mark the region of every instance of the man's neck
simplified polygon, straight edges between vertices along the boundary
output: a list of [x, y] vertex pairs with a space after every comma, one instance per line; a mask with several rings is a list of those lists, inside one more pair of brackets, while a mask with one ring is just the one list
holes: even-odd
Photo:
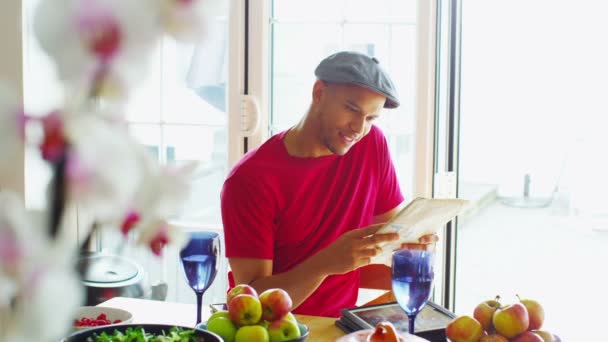
[[304, 158], [313, 158], [325, 156], [333, 154], [330, 150], [325, 147], [321, 141], [318, 125], [315, 125], [307, 116], [295, 126], [288, 131], [283, 142], [290, 156]]

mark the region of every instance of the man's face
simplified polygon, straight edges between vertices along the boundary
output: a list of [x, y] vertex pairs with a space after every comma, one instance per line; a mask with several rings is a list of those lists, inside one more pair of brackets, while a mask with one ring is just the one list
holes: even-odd
[[318, 97], [315, 96], [315, 112], [318, 117], [320, 126], [319, 137], [322, 144], [334, 154], [343, 155], [347, 153], [349, 149], [370, 131], [372, 123], [378, 116], [386, 101], [386, 97], [362, 87], [351, 85], [328, 84], [322, 83], [323, 88]]

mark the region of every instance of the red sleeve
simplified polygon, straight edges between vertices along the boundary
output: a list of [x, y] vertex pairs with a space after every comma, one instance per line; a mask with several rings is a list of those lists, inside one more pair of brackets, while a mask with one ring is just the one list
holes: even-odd
[[379, 173], [378, 186], [378, 195], [374, 211], [374, 216], [383, 214], [396, 207], [404, 201], [404, 197], [401, 191], [386, 139], [380, 129], [376, 128], [377, 142], [375, 145], [377, 150], [376, 155], [378, 158]]
[[273, 198], [268, 188], [257, 182], [249, 182], [238, 176], [231, 176], [224, 184], [221, 195], [221, 208], [227, 258], [234, 257], [268, 259], [273, 259], [274, 225], [274, 220], [276, 209]]

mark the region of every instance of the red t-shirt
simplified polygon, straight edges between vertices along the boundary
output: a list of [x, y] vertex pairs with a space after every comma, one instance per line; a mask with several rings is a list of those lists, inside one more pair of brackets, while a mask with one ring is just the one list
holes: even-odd
[[[273, 259], [273, 275], [288, 271], [333, 242], [345, 232], [370, 225], [374, 216], [382, 214], [398, 206], [404, 199], [400, 190], [385, 138], [377, 127], [372, 126], [370, 132], [342, 156], [332, 155], [315, 158], [302, 158], [289, 156], [283, 141], [286, 131], [275, 135], [258, 148], [245, 155], [231, 171], [224, 184], [221, 197], [222, 216], [227, 257]], [[358, 292], [360, 271], [356, 270], [345, 274], [328, 276], [313, 294], [293, 311], [299, 314], [339, 317], [341, 309], [355, 306]]]

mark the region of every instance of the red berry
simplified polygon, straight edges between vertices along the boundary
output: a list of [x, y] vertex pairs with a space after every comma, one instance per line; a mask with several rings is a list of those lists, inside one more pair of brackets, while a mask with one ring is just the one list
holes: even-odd
[[116, 320], [115, 319], [113, 323], [115, 323], [113, 324], [119, 323], [123, 322], [121, 321], [123, 320], [117, 319]]
[[107, 319], [106, 314], [104, 313], [102, 313], [97, 316], [97, 320], [103, 320]]

